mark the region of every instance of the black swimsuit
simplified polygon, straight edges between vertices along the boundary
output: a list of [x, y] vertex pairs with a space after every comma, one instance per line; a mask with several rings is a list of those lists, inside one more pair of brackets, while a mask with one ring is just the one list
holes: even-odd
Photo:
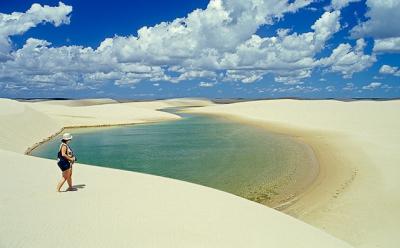
[[[62, 171], [65, 171], [71, 168], [71, 164], [70, 163], [67, 159], [62, 156], [61, 151], [61, 146], [58, 153], [58, 159], [57, 163], [59, 167]], [[68, 153], [68, 148], [72, 153], [72, 151], [67, 144], [65, 144], [67, 147], [67, 151]], [[64, 145], [63, 143], [62, 145]]]

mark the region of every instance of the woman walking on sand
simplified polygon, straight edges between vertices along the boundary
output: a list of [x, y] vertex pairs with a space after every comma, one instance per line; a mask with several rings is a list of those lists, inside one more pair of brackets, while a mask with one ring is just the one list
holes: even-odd
[[67, 191], [73, 191], [77, 190], [72, 186], [72, 165], [76, 160], [75, 155], [74, 155], [72, 150], [69, 146], [68, 144], [71, 140], [73, 136], [69, 133], [64, 133], [63, 136], [58, 153], [58, 161], [57, 163], [62, 172], [62, 178], [60, 182], [58, 183], [57, 188], [57, 192], [61, 192], [60, 190], [66, 180], [67, 182], [69, 187], [68, 187]]

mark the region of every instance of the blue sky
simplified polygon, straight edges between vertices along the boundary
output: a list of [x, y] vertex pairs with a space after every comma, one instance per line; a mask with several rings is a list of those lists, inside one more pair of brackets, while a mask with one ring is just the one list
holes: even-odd
[[95, 1], [18, 1], [0, 1], [0, 79], [0, 97], [24, 98], [29, 97], [63, 97], [70, 98], [103, 97], [146, 99], [179, 97], [240, 98], [300, 97], [309, 98], [400, 97], [400, 29], [396, 23], [396, 13], [400, 13], [400, 1], [356, 0], [342, 0], [322, 1], [298, 0], [294, 1], [270, 0], [259, 1], [249, 0], [179, 1]]

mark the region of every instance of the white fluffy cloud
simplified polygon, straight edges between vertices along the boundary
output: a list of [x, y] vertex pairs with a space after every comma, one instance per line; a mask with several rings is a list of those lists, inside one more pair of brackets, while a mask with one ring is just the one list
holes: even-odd
[[368, 20], [354, 27], [351, 32], [353, 37], [373, 37], [375, 40], [373, 51], [377, 53], [396, 53], [400, 52], [400, 25], [398, 24], [399, 20], [400, 6], [400, 1], [396, 0], [367, 0], [366, 2], [368, 9], [366, 16]]
[[[339, 72], [345, 77], [351, 77], [353, 73], [361, 71], [370, 66], [375, 60], [375, 56], [364, 54], [365, 41], [361, 38], [353, 48], [350, 44], [340, 44], [328, 58], [315, 59], [318, 54], [325, 49], [328, 41], [340, 28], [340, 9], [357, 0], [332, 1], [332, 6], [337, 10], [327, 11], [313, 23], [308, 32], [298, 33], [288, 29], [279, 29], [275, 36], [263, 37], [255, 33], [262, 25], [272, 25], [287, 13], [294, 12], [309, 4], [311, 0], [284, 1], [280, 0], [211, 0], [207, 8], [195, 10], [186, 17], [178, 18], [171, 22], [164, 22], [152, 27], [144, 27], [138, 30], [137, 36], [107, 38], [96, 48], [77, 46], [69, 46], [53, 47], [48, 41], [29, 38], [23, 47], [14, 51], [10, 50], [10, 36], [22, 33], [42, 22], [51, 22], [56, 26], [69, 22], [69, 17], [72, 7], [59, 3], [58, 7], [42, 6], [35, 4], [27, 12], [0, 16], [0, 25], [8, 26], [0, 32], [0, 56], [2, 51], [7, 60], [0, 62], [0, 81], [16, 87], [53, 87], [57, 85], [76, 88], [96, 88], [109, 81], [120, 86], [127, 86], [144, 80], [153, 81], [167, 81], [175, 83], [191, 80], [203, 81], [202, 88], [210, 85], [203, 82], [233, 81], [245, 83], [252, 83], [260, 80], [267, 74], [271, 74], [276, 81], [288, 84], [298, 84], [304, 79], [310, 77], [315, 67], [322, 67], [333, 72]], [[20, 15], [18, 23], [5, 21], [4, 16]], [[5, 43], [2, 47], [2, 36]]]
[[366, 14], [368, 20], [359, 24], [358, 26], [354, 27], [352, 31], [352, 35], [356, 37], [362, 37], [369, 36], [378, 39], [397, 37], [400, 37], [400, 25], [398, 25], [399, 19], [398, 17], [400, 12], [400, 1], [396, 0], [367, 0], [366, 3], [369, 10]]
[[354, 2], [358, 2], [362, 0], [332, 0], [330, 7], [331, 8], [337, 10], [339, 10], [346, 7], [351, 3]]
[[216, 1], [211, 1], [207, 9], [194, 11], [186, 18], [177, 19], [171, 23], [162, 23], [150, 28], [144, 27], [138, 31], [138, 37], [119, 37], [105, 40], [101, 45], [101, 50], [111, 55], [120, 63], [143, 63], [155, 65], [166, 65], [172, 68], [181, 68], [177, 72], [184, 72], [178, 77], [169, 79], [174, 82], [199, 78], [204, 78], [207, 73], [209, 79], [215, 79], [219, 77], [210, 70], [226, 70], [222, 77], [222, 81], [240, 81], [244, 83], [250, 83], [262, 79], [263, 74], [272, 73], [276, 75], [276, 80], [281, 82], [285, 79], [289, 83], [298, 81], [311, 75], [311, 71], [314, 66], [314, 55], [323, 49], [326, 42], [340, 27], [339, 21], [340, 11], [325, 12], [315, 23], [312, 27], [313, 32], [300, 34], [292, 33], [288, 30], [280, 30], [276, 36], [263, 38], [254, 34], [259, 26], [270, 23], [274, 18], [278, 18], [286, 11], [292, 11], [307, 4], [309, 1], [297, 1], [291, 4], [280, 1]]
[[391, 38], [379, 39], [375, 40], [373, 51], [377, 53], [400, 53], [400, 37], [395, 37], [397, 38]]
[[295, 85], [288, 88], [278, 87], [280, 88], [275, 88], [270, 91], [273, 93], [305, 93], [316, 92], [320, 92], [321, 90], [321, 88], [315, 88], [317, 87], [299, 85]]
[[400, 69], [397, 67], [393, 67], [388, 65], [384, 65], [380, 68], [379, 72], [382, 74], [387, 74], [396, 76], [400, 76]]
[[325, 12], [310, 28], [314, 31], [300, 34], [296, 33], [292, 33], [288, 30], [279, 30], [277, 36], [263, 38], [257, 35], [253, 35], [250, 39], [238, 46], [234, 52], [230, 53], [224, 53], [218, 65], [221, 68], [232, 68], [227, 74], [227, 79], [246, 83], [256, 81], [262, 78], [264, 74], [271, 73], [275, 75], [275, 82], [296, 83], [310, 76], [312, 70], [316, 65], [314, 56], [324, 48], [326, 42], [333, 34], [339, 30], [340, 26], [339, 22], [340, 12], [336, 11], [333, 12]]
[[[123, 64], [125, 63], [118, 63], [99, 49], [95, 50], [89, 47], [75, 46], [65, 46], [54, 48], [47, 41], [29, 38], [23, 47], [10, 54], [11, 59], [0, 64], [0, 78], [11, 78], [17, 82], [28, 82], [31, 87], [41, 85], [44, 77], [48, 83], [59, 84], [67, 80], [55, 80], [54, 73], [62, 74], [70, 78], [70, 82], [74, 82], [87, 83], [88, 89], [89, 87], [109, 81], [113, 81], [119, 85], [139, 82], [144, 79], [159, 79], [165, 77], [163, 68], [156, 66], [149, 66], [137, 63]], [[35, 73], [39, 77], [32, 77]], [[70, 85], [72, 87], [77, 85]]]
[[376, 60], [375, 55], [370, 55], [364, 54], [365, 43], [364, 39], [358, 39], [354, 48], [349, 44], [341, 44], [336, 48], [333, 51], [330, 57], [321, 59], [319, 62], [321, 65], [328, 66], [330, 71], [342, 73], [344, 78], [350, 78], [354, 73], [362, 71], [367, 68], [371, 66]]
[[252, 83], [263, 78], [264, 73], [266, 72], [262, 70], [261, 71], [251, 70], [227, 70], [223, 77], [222, 81], [226, 81], [227, 82], [232, 81], [237, 82], [239, 81], [243, 83]]
[[11, 49], [11, 42], [9, 38], [10, 36], [15, 35], [22, 34], [31, 28], [36, 26], [41, 23], [47, 22], [51, 23], [57, 27], [62, 24], [68, 24], [70, 20], [69, 15], [72, 11], [72, 7], [64, 4], [60, 2], [57, 7], [51, 7], [46, 5], [42, 6], [38, 4], [33, 4], [29, 10], [24, 13], [18, 12], [14, 12], [11, 14], [6, 14], [0, 13], [0, 61], [7, 58]]
[[377, 89], [381, 87], [382, 83], [378, 82], [373, 82], [369, 84], [362, 87], [362, 89], [367, 90], [373, 90]]
[[199, 85], [201, 87], [206, 87], [207, 88], [215, 86], [214, 85], [214, 83], [208, 82], [200, 82]]
[[213, 55], [225, 52], [231, 52], [239, 45], [248, 40], [257, 30], [261, 26], [267, 24], [272, 24], [275, 19], [280, 18], [287, 12], [293, 12], [309, 3], [311, 1], [301, 0], [297, 0], [292, 3], [280, 0], [270, 0], [266, 1], [254, 0], [241, 1], [237, 0], [211, 0], [209, 4], [205, 10], [198, 9], [189, 14], [186, 18], [178, 18], [170, 23], [164, 22], [152, 27], [144, 27], [138, 30], [138, 36], [122, 37], [118, 37], [111, 39], [107, 39], [102, 46], [107, 49], [121, 62], [134, 62], [168, 64], [174, 64], [183, 60], [198, 57], [202, 58], [199, 64], [207, 63], [213, 59]]
[[346, 83], [346, 84], [342, 89], [346, 91], [352, 91], [357, 89], [357, 88], [354, 83]]
[[[226, 53], [232, 52], [241, 44], [247, 41], [257, 30], [260, 26], [270, 24], [282, 17], [286, 12], [294, 12], [298, 9], [309, 4], [309, 0], [286, 1], [276, 0], [263, 1], [255, 0], [242, 1], [236, 0], [211, 0], [206, 10], [195, 10], [185, 18], [179, 18], [170, 23], [161, 23], [153, 27], [143, 27], [138, 32], [138, 36], [118, 37], [105, 39], [97, 49], [73, 46], [52, 47], [50, 43], [44, 40], [28, 39], [24, 47], [16, 51], [10, 51], [8, 47], [9, 36], [22, 33], [43, 21], [51, 22], [56, 26], [70, 21], [68, 16], [72, 8], [61, 3], [56, 7], [42, 6], [35, 4], [25, 13], [12, 14], [13, 18], [3, 14], [3, 26], [7, 26], [2, 32], [3, 41], [6, 40], [7, 49], [1, 49], [9, 59], [0, 64], [0, 79], [16, 82], [25, 82], [29, 81], [31, 85], [40, 85], [44, 79], [48, 82], [55, 77], [50, 75], [56, 72], [71, 76], [73, 81], [89, 82], [113, 80], [117, 85], [133, 84], [145, 79], [153, 81], [165, 80], [175, 82], [200, 78], [212, 79], [217, 77], [216, 70], [223, 69], [218, 61]], [[177, 76], [172, 77], [167, 72], [178, 67]], [[6, 20], [11, 19], [19, 19], [17, 24]], [[38, 77], [30, 77], [34, 74], [42, 75]], [[249, 78], [244, 80], [249, 82], [255, 79]], [[25, 27], [18, 29], [20, 24]]]

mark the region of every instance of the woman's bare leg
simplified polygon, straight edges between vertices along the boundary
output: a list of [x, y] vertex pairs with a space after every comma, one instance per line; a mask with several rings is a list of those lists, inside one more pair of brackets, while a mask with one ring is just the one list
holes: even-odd
[[62, 174], [62, 178], [58, 184], [57, 187], [57, 192], [62, 192], [60, 191], [61, 189], [61, 188], [67, 179], [69, 175], [68, 173], [68, 169], [67, 171], [63, 171]]
[[72, 187], [72, 168], [71, 168], [67, 170], [68, 172], [67, 182], [70, 190]]
[[70, 180], [71, 184], [71, 187], [73, 187], [72, 179], [72, 175], [73, 167], [71, 163], [70, 174], [70, 178], [71, 182]]

